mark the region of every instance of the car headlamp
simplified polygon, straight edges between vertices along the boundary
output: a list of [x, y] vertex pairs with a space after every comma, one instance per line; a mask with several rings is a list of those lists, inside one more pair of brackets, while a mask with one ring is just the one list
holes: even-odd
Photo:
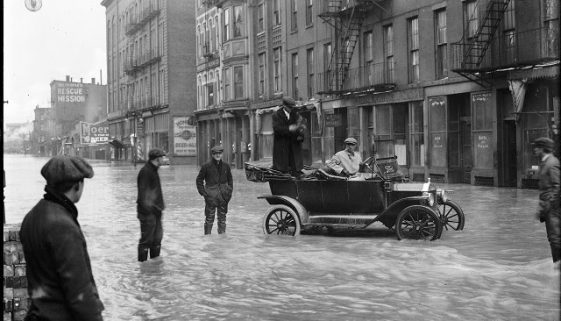
[[432, 207], [433, 206], [435, 202], [435, 198], [433, 193], [428, 192], [424, 192], [423, 194], [426, 198], [427, 197], [428, 206]]
[[442, 189], [438, 189], [437, 192], [437, 198], [439, 203], [444, 203], [448, 200], [448, 196], [446, 191]]

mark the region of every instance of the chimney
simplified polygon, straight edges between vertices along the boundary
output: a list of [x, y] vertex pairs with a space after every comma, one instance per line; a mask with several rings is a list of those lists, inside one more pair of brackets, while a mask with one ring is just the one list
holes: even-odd
[[66, 82], [70, 82], [70, 76], [68, 75], [66, 75]]
[[94, 77], [92, 78], [91, 79], [91, 84], [95, 84], [95, 77]]
[[80, 81], [80, 83], [83, 83], [83, 78], [81, 76]]
[[71, 76], [70, 78], [70, 82], [73, 82], [73, 80]]

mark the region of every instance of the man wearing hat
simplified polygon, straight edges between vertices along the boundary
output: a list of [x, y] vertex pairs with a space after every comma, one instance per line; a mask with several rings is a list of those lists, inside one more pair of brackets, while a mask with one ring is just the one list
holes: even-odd
[[560, 161], [552, 154], [554, 143], [550, 138], [544, 137], [540, 137], [533, 142], [533, 152], [540, 160], [538, 176], [539, 180], [538, 186], [540, 191], [539, 200], [539, 208], [536, 214], [536, 218], [545, 223], [547, 235], [551, 250], [552, 258], [556, 268], [559, 269], [561, 254], [561, 222], [560, 199]]
[[141, 235], [138, 246], [138, 261], [142, 262], [147, 260], [149, 253], [151, 258], [155, 258], [160, 255], [161, 243], [163, 237], [162, 218], [162, 213], [165, 207], [164, 204], [160, 178], [158, 173], [158, 169], [163, 163], [163, 156], [166, 155], [164, 151], [156, 148], [149, 151], [149, 160], [141, 169], [138, 174], [137, 181], [138, 194], [137, 195], [137, 217], [140, 221]]
[[233, 181], [230, 166], [226, 163], [222, 161], [223, 147], [218, 145], [211, 148], [212, 159], [202, 166], [196, 179], [196, 186], [199, 193], [205, 200], [205, 212], [204, 235], [211, 234], [212, 227], [215, 219], [216, 211], [218, 220], [218, 233], [223, 234], [226, 230], [226, 216], [228, 209], [228, 204], [232, 196], [233, 186]]
[[101, 312], [104, 308], [99, 296], [93, 276], [85, 239], [77, 219], [78, 211], [74, 204], [80, 200], [84, 186], [84, 178], [91, 178], [94, 174], [92, 167], [80, 157], [54, 156], [42, 167], [41, 174], [47, 181], [44, 196], [25, 217], [21, 225], [20, 236], [25, 256], [28, 293], [31, 301], [26, 320], [102, 320]]
[[360, 153], [355, 151], [358, 143], [356, 139], [352, 137], [349, 137], [344, 140], [346, 147], [345, 149], [336, 153], [326, 164], [330, 169], [331, 171], [340, 176], [349, 177], [355, 176], [359, 172], [360, 166], [362, 163], [362, 157]]
[[306, 128], [302, 117], [295, 109], [295, 103], [294, 99], [287, 97], [283, 97], [283, 106], [272, 115], [274, 135], [273, 148], [273, 164], [272, 168], [279, 171], [292, 174], [299, 175], [303, 167], [302, 143], [303, 139], [303, 135]]

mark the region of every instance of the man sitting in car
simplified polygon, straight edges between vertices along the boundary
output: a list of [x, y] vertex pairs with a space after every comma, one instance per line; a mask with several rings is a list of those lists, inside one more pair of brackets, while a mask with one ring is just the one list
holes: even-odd
[[350, 137], [345, 139], [346, 148], [343, 150], [336, 153], [331, 159], [326, 162], [327, 167], [329, 168], [329, 173], [335, 174], [339, 176], [348, 177], [355, 177], [359, 171], [362, 164], [362, 158], [360, 153], [356, 151], [358, 141], [354, 138]]

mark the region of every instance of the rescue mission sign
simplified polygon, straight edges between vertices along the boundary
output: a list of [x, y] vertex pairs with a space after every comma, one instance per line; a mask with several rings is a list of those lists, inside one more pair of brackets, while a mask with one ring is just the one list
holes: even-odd
[[58, 83], [56, 86], [56, 97], [57, 95], [56, 101], [62, 103], [82, 103], [86, 101], [86, 89], [82, 83]]

